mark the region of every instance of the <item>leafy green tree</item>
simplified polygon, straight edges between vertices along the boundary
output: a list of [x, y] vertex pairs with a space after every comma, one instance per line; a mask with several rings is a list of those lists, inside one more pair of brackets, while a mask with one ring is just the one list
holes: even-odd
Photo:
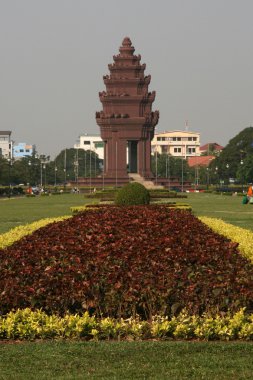
[[252, 171], [250, 170], [250, 166], [252, 161], [253, 153], [253, 127], [246, 128], [229, 141], [226, 147], [224, 148], [219, 157], [212, 161], [210, 165], [211, 169], [217, 168], [218, 174], [220, 179], [222, 179], [227, 183], [230, 178], [236, 178], [240, 179], [244, 178], [245, 182], [252, 181]]
[[240, 166], [239, 165], [236, 173], [236, 177], [240, 182], [240, 183], [244, 184], [249, 182], [253, 182], [253, 154], [249, 155], [246, 156], [244, 160], [242, 160]]
[[184, 178], [189, 177], [190, 169], [186, 160], [182, 158], [173, 157], [173, 156], [165, 154], [157, 154], [157, 159], [155, 155], [151, 157], [151, 169], [153, 174], [156, 175], [156, 171], [158, 177], [176, 177], [181, 178], [182, 174], [182, 170], [184, 174]]
[[74, 181], [77, 180], [77, 177], [95, 177], [101, 174], [101, 161], [96, 153], [92, 151], [88, 150], [69, 148], [71, 149], [62, 150], [56, 157], [54, 161], [50, 162], [48, 168], [49, 174], [48, 180], [54, 184], [55, 174], [57, 178], [57, 182], [63, 183], [70, 180]]

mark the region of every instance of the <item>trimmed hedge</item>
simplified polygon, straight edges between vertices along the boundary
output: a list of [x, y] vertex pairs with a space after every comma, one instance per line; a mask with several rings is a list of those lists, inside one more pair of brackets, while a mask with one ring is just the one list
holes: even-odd
[[148, 205], [150, 201], [150, 197], [149, 192], [142, 184], [134, 182], [135, 183], [129, 183], [120, 189], [116, 195], [115, 202], [115, 204], [120, 206], [139, 205]]

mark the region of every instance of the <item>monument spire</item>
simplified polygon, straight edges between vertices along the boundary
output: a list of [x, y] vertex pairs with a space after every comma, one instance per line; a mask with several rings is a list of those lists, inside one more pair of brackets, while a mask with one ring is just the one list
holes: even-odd
[[151, 141], [154, 135], [154, 127], [158, 123], [159, 115], [158, 111], [152, 112], [152, 104], [155, 99], [155, 92], [149, 92], [148, 87], [152, 76], [145, 76], [144, 72], [146, 68], [146, 64], [141, 64], [141, 55], [134, 55], [135, 50], [129, 37], [125, 37], [119, 49], [119, 54], [113, 57], [114, 63], [108, 65], [110, 74], [103, 77], [106, 90], [99, 93], [100, 100], [102, 104], [103, 110], [96, 113], [96, 120], [101, 132], [101, 137], [104, 142], [104, 155], [105, 175], [109, 177], [127, 177], [128, 172], [137, 173], [144, 177], [148, 177], [152, 176], [151, 169]]

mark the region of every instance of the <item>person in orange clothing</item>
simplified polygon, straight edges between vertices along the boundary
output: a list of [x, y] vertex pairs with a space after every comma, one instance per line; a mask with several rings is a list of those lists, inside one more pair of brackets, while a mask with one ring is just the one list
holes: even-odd
[[251, 184], [248, 189], [247, 194], [248, 199], [250, 202], [250, 200], [253, 196], [253, 185]]

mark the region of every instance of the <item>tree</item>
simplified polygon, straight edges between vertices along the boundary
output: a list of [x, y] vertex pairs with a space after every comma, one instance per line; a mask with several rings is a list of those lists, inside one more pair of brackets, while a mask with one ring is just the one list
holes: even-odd
[[52, 184], [55, 177], [55, 171], [57, 167], [57, 181], [63, 183], [70, 180], [76, 181], [78, 177], [95, 177], [101, 174], [101, 161], [96, 153], [92, 151], [88, 150], [70, 148], [62, 150], [57, 156], [53, 162], [51, 162], [48, 168], [49, 172], [49, 179]]
[[239, 174], [239, 179], [243, 177], [245, 181], [252, 181], [252, 172], [249, 168], [253, 158], [253, 127], [246, 128], [229, 141], [229, 142], [217, 158], [211, 162], [210, 166], [213, 170], [216, 166], [218, 169], [218, 173], [219, 177], [227, 182], [229, 178], [237, 178]]
[[176, 177], [181, 178], [183, 171], [183, 173], [185, 177], [189, 175], [190, 169], [187, 162], [184, 158], [180, 158], [176, 157], [166, 154], [157, 154], [157, 163], [156, 160], [156, 155], [152, 156], [151, 159], [151, 169], [154, 175], [156, 175], [156, 171], [158, 177]]

